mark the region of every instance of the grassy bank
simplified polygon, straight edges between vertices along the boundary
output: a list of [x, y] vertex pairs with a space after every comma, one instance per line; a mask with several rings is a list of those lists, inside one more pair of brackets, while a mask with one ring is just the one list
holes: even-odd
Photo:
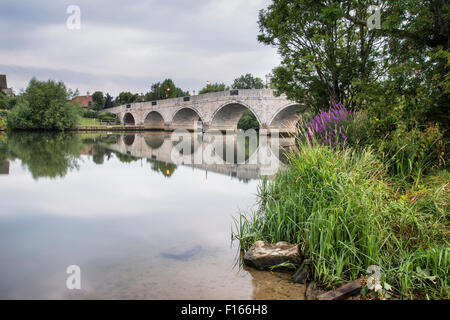
[[251, 215], [240, 215], [237, 224], [236, 237], [240, 240], [242, 248], [246, 249], [257, 240], [272, 242], [285, 241], [299, 244], [304, 255], [313, 259], [312, 276], [319, 285], [330, 288], [349, 280], [354, 280], [365, 274], [369, 265], [377, 265], [381, 268], [382, 280], [392, 286], [390, 293], [397, 298], [449, 298], [449, 261], [450, 257], [448, 215], [449, 186], [450, 176], [447, 170], [436, 171], [425, 177], [420, 177], [408, 187], [401, 185], [391, 176], [387, 175], [387, 165], [380, 161], [370, 149], [355, 151], [349, 148], [334, 149], [326, 146], [314, 146], [300, 144], [300, 148], [289, 155], [289, 165], [287, 169], [278, 173], [272, 181], [262, 181], [259, 190], [259, 210]]
[[91, 118], [87, 118], [81, 117], [79, 125], [82, 126], [98, 126], [100, 125], [100, 121], [97, 119]]

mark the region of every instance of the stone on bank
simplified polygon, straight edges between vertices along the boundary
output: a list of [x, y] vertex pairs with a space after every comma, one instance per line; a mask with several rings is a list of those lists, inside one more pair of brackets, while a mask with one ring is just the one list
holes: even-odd
[[303, 260], [299, 251], [298, 245], [292, 244], [285, 242], [279, 242], [275, 244], [268, 244], [262, 241], [256, 241], [247, 251], [244, 256], [244, 264], [259, 270], [269, 270], [271, 267], [285, 263], [290, 263], [300, 265]]

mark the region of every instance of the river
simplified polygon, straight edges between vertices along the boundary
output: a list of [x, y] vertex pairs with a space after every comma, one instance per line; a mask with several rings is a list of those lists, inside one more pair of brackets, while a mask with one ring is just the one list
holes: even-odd
[[[168, 134], [155, 132], [118, 134], [18, 133], [0, 137], [0, 299], [304, 299], [304, 286], [291, 283], [289, 274], [254, 271], [241, 265], [238, 242], [230, 240], [235, 220], [240, 211], [248, 212], [255, 210], [257, 187], [261, 177], [267, 172], [257, 164], [195, 164], [183, 159], [175, 161], [169, 147], [175, 144]], [[70, 265], [80, 266], [81, 274], [81, 289], [69, 290], [65, 284], [70, 275], [65, 272]], [[253, 156], [245, 151], [246, 162]]]

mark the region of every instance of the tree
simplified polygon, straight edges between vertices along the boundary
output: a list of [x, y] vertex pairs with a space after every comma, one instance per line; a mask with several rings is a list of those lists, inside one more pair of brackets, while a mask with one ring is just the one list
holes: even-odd
[[97, 91], [93, 93], [92, 98], [92, 99], [94, 103], [94, 109], [99, 111], [103, 109], [105, 104], [105, 97], [104, 97], [102, 92], [101, 91]]
[[151, 91], [147, 92], [144, 97], [144, 101], [152, 101], [170, 98], [189, 96], [189, 92], [183, 90], [176, 86], [172, 79], [165, 79], [162, 83], [158, 82], [151, 85]]
[[63, 131], [74, 127], [77, 125], [79, 117], [77, 106], [70, 101], [71, 96], [69, 91], [66, 88], [63, 82], [56, 82], [52, 80], [44, 81], [39, 81], [33, 78], [25, 91], [18, 99], [17, 103], [8, 114], [8, 124], [12, 129], [27, 130], [54, 130]]
[[139, 96], [138, 94], [134, 94], [130, 92], [121, 92], [119, 94], [114, 101], [114, 105], [118, 106], [121, 105], [137, 102], [139, 100]]
[[12, 95], [8, 95], [2, 92], [0, 92], [0, 109], [8, 110], [13, 108], [17, 102], [17, 100], [16, 96]]
[[257, 40], [268, 45], [273, 45], [277, 47], [282, 59], [281, 65], [273, 70], [273, 83], [279, 93], [285, 93], [290, 99], [300, 101], [315, 109], [324, 108], [332, 102], [342, 101], [349, 107], [355, 107], [354, 95], [359, 91], [361, 86], [376, 80], [382, 73], [382, 69], [376, 62], [382, 54], [382, 50], [374, 50], [380, 44], [374, 32], [368, 30], [367, 26], [357, 26], [343, 18], [344, 13], [349, 13], [352, 9], [356, 9], [356, 16], [366, 17], [367, 1], [359, 1], [356, 5], [354, 1], [279, 0], [274, 2], [265, 10], [260, 10], [259, 21], [260, 33]]
[[214, 84], [209, 84], [205, 87], [202, 88], [199, 92], [199, 94], [203, 94], [213, 92], [219, 92], [229, 90], [230, 88], [223, 83], [212, 83]]
[[[313, 108], [325, 108], [332, 102], [343, 101], [350, 109], [363, 109], [379, 120], [386, 120], [385, 130], [394, 130], [399, 122], [422, 126], [431, 121], [440, 123], [448, 128], [449, 92], [448, 82], [450, 78], [449, 67], [449, 12], [450, 4], [448, 0], [395, 0], [382, 2], [377, 0], [344, 1], [322, 0], [278, 0], [260, 12], [259, 20], [260, 32], [258, 40], [266, 44], [276, 46], [282, 58], [281, 65], [275, 69], [273, 81], [278, 93], [286, 93], [288, 98], [302, 102]], [[374, 13], [367, 9], [372, 5], [379, 5], [381, 9], [381, 23], [379, 28], [369, 29], [367, 20]]]
[[9, 101], [8, 97], [2, 92], [0, 92], [0, 109], [8, 109]]
[[113, 103], [113, 97], [108, 93], [107, 93], [105, 98], [104, 107], [105, 108], [112, 108], [114, 106]]
[[255, 130], [259, 129], [259, 123], [256, 117], [250, 110], [246, 110], [243, 114], [238, 123], [237, 127], [242, 130], [255, 129]]
[[[254, 77], [249, 73], [241, 76], [235, 79], [232, 85], [232, 89], [260, 89], [264, 88], [263, 80], [257, 77]], [[239, 121], [237, 127], [244, 130], [253, 129], [259, 129], [259, 123], [254, 114], [250, 110], [246, 110]]]
[[264, 88], [264, 84], [262, 79], [258, 77], [253, 77], [250, 73], [246, 73], [248, 74], [242, 75], [238, 78], [234, 79], [232, 86], [233, 89], [260, 89]]

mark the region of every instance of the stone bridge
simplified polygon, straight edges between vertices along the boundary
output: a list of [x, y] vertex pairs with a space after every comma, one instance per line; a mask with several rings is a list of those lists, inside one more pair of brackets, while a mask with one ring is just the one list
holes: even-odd
[[195, 130], [198, 120], [202, 122], [203, 132], [209, 129], [226, 130], [237, 130], [237, 125], [241, 117], [246, 110], [250, 110], [255, 116], [259, 123], [261, 129], [275, 129], [281, 132], [293, 132], [299, 117], [298, 110], [305, 111], [304, 105], [288, 100], [284, 94], [276, 98], [272, 89], [240, 89], [204, 94], [195, 96], [176, 98], [154, 101], [133, 103], [112, 108], [107, 111], [117, 115], [121, 122], [126, 125], [142, 127], [148, 129], [172, 131], [178, 129]]

